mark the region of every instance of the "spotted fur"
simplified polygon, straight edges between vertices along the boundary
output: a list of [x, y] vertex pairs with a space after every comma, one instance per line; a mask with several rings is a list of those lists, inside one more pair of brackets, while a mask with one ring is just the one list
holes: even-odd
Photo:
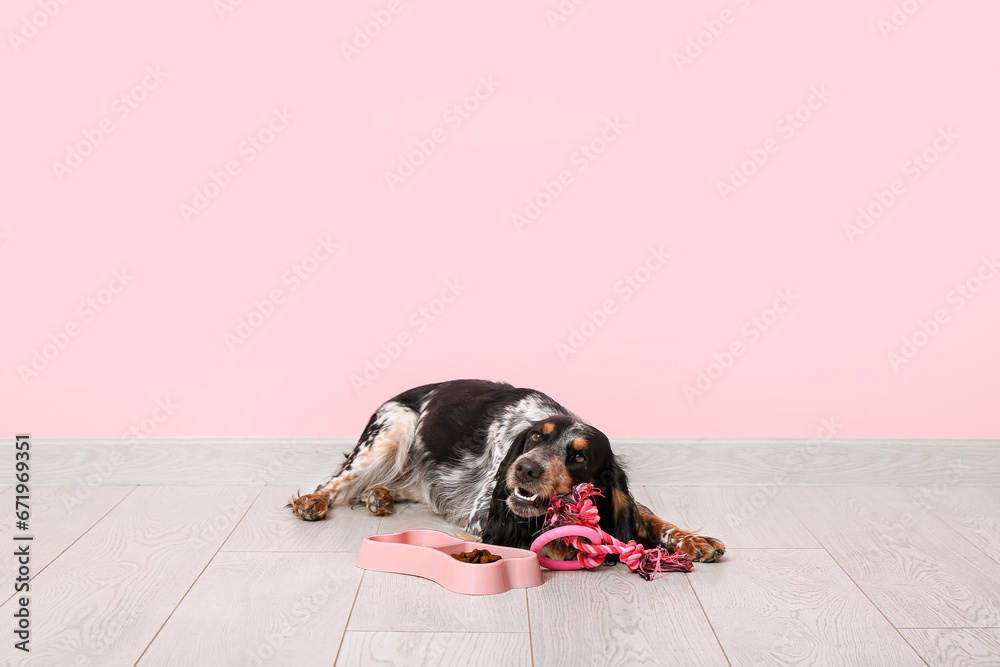
[[725, 552], [721, 541], [678, 530], [635, 502], [629, 490], [627, 476], [614, 455], [605, 435], [541, 392], [482, 380], [458, 380], [413, 388], [387, 401], [372, 415], [357, 444], [336, 473], [312, 493], [292, 499], [288, 506], [303, 520], [323, 520], [332, 507], [355, 501], [371, 486], [385, 487], [396, 500], [420, 500], [464, 533], [493, 544], [526, 548], [539, 529], [549, 498], [582, 482], [590, 482], [604, 494], [597, 504], [603, 530], [625, 541], [633, 539], [648, 546], [664, 545], [687, 552], [694, 560], [715, 560]]

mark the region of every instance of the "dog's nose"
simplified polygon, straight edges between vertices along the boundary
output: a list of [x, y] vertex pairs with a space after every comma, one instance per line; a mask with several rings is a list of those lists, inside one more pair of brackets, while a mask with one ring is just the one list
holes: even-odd
[[516, 465], [516, 474], [527, 481], [532, 481], [537, 479], [541, 476], [542, 472], [541, 466], [535, 462], [529, 459], [523, 459]]

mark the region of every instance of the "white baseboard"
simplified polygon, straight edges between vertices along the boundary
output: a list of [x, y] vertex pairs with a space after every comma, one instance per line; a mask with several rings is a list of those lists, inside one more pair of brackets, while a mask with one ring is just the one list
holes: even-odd
[[[813, 485], [931, 485], [942, 481], [961, 486], [1000, 486], [1000, 440], [874, 440], [674, 439], [611, 439], [616, 453], [623, 457], [632, 484], [692, 486]], [[117, 484], [295, 484], [310, 490], [330, 476], [356, 442], [348, 438], [152, 438], [141, 440], [61, 439], [32, 439], [32, 483], [37, 484], [83, 484], [90, 486]], [[6, 467], [5, 484], [13, 483], [13, 465]]]

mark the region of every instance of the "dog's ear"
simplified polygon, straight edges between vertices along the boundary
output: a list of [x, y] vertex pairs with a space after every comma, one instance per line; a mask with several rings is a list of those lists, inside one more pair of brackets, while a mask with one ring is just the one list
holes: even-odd
[[527, 428], [514, 439], [497, 471], [488, 516], [482, 532], [482, 539], [484, 543], [520, 548], [527, 548], [530, 544], [532, 532], [532, 522], [528, 519], [515, 515], [506, 503], [511, 491], [507, 488], [506, 479], [508, 469], [523, 452], [528, 430]]
[[602, 530], [624, 542], [635, 540], [639, 541], [638, 526], [639, 512], [630, 491], [626, 474], [613, 456], [610, 462], [597, 476], [593, 485], [600, 489], [604, 497], [594, 498], [600, 517], [600, 526]]

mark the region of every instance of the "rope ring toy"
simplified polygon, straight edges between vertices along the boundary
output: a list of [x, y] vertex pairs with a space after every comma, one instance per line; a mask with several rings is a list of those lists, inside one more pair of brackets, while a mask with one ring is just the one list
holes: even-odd
[[[563, 537], [576, 537], [588, 539], [592, 545], [599, 545], [603, 542], [601, 535], [594, 529], [578, 525], [564, 525], [544, 532], [535, 539], [530, 546], [530, 550], [536, 553], [540, 564], [548, 569], [557, 570], [575, 570], [587, 567], [578, 559], [563, 561], [553, 560], [541, 555], [541, 548], [550, 542]], [[604, 555], [601, 555], [600, 561], [604, 561]]]
[[[653, 579], [659, 572], [676, 571], [690, 572], [694, 567], [688, 555], [679, 551], [672, 554], [663, 546], [648, 549], [643, 545], [631, 540], [626, 543], [603, 531], [599, 525], [600, 517], [591, 497], [604, 497], [600, 490], [594, 489], [592, 484], [584, 483], [575, 486], [570, 494], [552, 496], [540, 534], [532, 543], [530, 549], [535, 552], [541, 565], [554, 570], [570, 570], [594, 568], [601, 564], [609, 554], [615, 554], [632, 571], [637, 573], [648, 581]], [[576, 559], [568, 561], [556, 561], [541, 555], [540, 550], [546, 544], [557, 539], [563, 539], [566, 545], [574, 548], [578, 551]]]

